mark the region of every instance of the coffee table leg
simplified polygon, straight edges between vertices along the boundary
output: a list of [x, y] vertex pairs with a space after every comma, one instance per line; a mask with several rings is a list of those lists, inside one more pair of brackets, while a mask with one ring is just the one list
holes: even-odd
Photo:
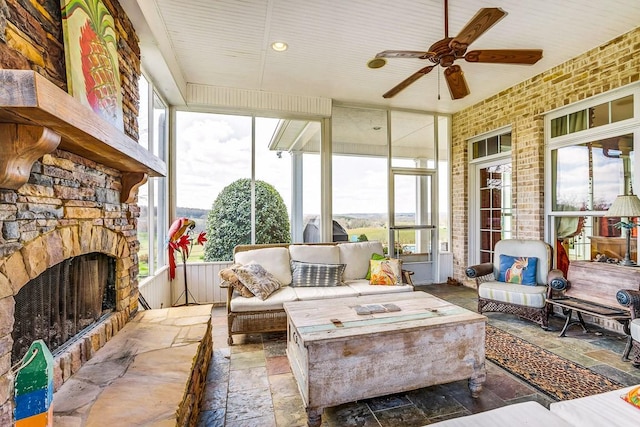
[[308, 424], [307, 422], [308, 427], [320, 427], [321, 423], [321, 417], [323, 410], [323, 408], [308, 408], [306, 409], [308, 420]]
[[469, 379], [468, 383], [472, 398], [478, 398], [481, 391], [482, 391], [483, 385], [486, 379], [486, 371], [484, 366], [475, 369], [473, 375]]

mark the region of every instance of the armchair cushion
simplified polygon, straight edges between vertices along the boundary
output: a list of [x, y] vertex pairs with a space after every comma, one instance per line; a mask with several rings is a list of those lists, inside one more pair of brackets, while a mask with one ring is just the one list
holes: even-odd
[[513, 256], [505, 254], [500, 254], [499, 276], [498, 281], [518, 284], [536, 286], [536, 281], [537, 263], [538, 259], [534, 257]]
[[546, 296], [547, 290], [546, 286], [540, 286], [520, 285], [496, 281], [490, 281], [479, 284], [478, 288], [478, 295], [483, 298], [507, 303], [536, 308], [543, 308], [546, 304]]

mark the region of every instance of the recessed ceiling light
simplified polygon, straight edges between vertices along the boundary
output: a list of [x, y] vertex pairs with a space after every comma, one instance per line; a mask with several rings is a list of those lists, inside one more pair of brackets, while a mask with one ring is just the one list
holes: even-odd
[[271, 48], [276, 51], [279, 52], [285, 51], [289, 48], [288, 47], [287, 43], [279, 41], [278, 41], [271, 43]]
[[386, 63], [386, 59], [382, 58], [375, 58], [368, 61], [367, 66], [370, 68], [375, 69], [383, 67]]

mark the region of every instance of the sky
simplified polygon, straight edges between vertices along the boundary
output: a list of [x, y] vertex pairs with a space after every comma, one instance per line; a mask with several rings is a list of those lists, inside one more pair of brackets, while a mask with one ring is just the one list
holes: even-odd
[[[250, 151], [251, 147], [251, 117], [214, 115], [205, 113], [179, 112], [177, 116], [177, 206], [210, 209], [218, 193], [227, 185], [240, 178], [251, 177]], [[386, 159], [349, 156], [335, 156], [333, 164], [333, 214], [387, 212]], [[279, 154], [268, 150], [268, 144], [278, 123], [277, 119], [257, 118], [256, 123], [256, 178], [265, 181], [277, 188], [291, 213], [291, 156], [285, 152]], [[320, 171], [319, 156], [311, 155], [304, 158], [304, 214], [320, 214]], [[414, 189], [405, 186], [397, 197], [399, 207], [395, 210], [404, 212], [413, 210]]]

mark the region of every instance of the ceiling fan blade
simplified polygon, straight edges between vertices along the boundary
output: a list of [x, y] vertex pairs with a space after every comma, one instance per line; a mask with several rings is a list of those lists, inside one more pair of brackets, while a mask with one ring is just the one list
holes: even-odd
[[515, 50], [476, 50], [468, 52], [464, 57], [465, 60], [469, 62], [494, 63], [517, 64], [534, 64], [542, 58], [542, 50], [538, 49], [519, 49]]
[[460, 99], [468, 95], [470, 92], [469, 90], [461, 68], [457, 65], [453, 65], [447, 68], [446, 68], [444, 72], [447, 83], [452, 99]]
[[499, 8], [482, 8], [479, 11], [448, 45], [453, 48], [465, 48], [507, 14], [506, 12]]
[[424, 75], [430, 72], [435, 66], [435, 65], [431, 66], [428, 66], [418, 71], [406, 79], [384, 94], [382, 98], [391, 98], [417, 80]]
[[376, 53], [376, 58], [411, 58], [426, 59], [431, 57], [435, 54], [431, 52], [416, 51], [394, 50], [386, 50], [377, 54]]

